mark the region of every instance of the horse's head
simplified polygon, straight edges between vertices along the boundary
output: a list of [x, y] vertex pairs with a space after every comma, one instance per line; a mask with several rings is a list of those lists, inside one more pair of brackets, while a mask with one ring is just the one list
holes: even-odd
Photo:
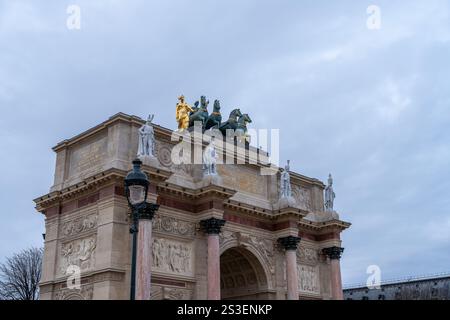
[[252, 123], [252, 121], [248, 114], [243, 114], [242, 117], [244, 119], [245, 123]]
[[200, 103], [201, 103], [201, 107], [204, 109], [206, 109], [209, 103], [209, 100], [206, 100], [206, 96], [201, 96]]
[[219, 112], [220, 110], [220, 102], [219, 100], [215, 100], [214, 102], [213, 111], [215, 112]]
[[230, 114], [230, 118], [232, 118], [241, 117], [242, 115], [242, 114], [239, 108], [232, 110]]

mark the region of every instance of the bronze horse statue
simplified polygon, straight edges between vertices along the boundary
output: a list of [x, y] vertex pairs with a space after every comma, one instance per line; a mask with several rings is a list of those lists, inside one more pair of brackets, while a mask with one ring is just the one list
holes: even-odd
[[240, 109], [234, 109], [230, 114], [229, 119], [223, 123], [219, 126], [219, 129], [225, 137], [227, 134], [227, 130], [236, 130], [238, 125], [238, 118], [242, 116]]
[[205, 130], [211, 129], [217, 129], [219, 128], [221, 124], [222, 118], [220, 111], [220, 103], [219, 99], [214, 101], [213, 111], [209, 116], [206, 122], [205, 126]]
[[200, 103], [200, 107], [198, 107], [199, 103], [198, 101], [195, 102], [195, 106], [193, 109], [194, 111], [189, 114], [189, 127], [193, 127], [195, 122], [199, 121], [203, 124], [202, 125], [203, 130], [205, 127], [206, 121], [209, 117], [207, 107], [209, 103], [209, 99], [207, 101], [205, 96], [201, 96]]
[[250, 143], [250, 135], [248, 135], [247, 130], [248, 132], [247, 125], [248, 123], [252, 123], [252, 121], [248, 114], [243, 114], [240, 118], [239, 116], [237, 127], [235, 131], [235, 134], [239, 143], [243, 143], [245, 142]]

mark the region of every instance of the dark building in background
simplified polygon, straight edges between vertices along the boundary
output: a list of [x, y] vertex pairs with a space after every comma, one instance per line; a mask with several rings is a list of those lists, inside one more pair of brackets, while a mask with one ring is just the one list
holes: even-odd
[[450, 273], [438, 275], [412, 278], [383, 282], [379, 289], [369, 289], [364, 285], [349, 287], [344, 290], [344, 299], [349, 300], [450, 300]]

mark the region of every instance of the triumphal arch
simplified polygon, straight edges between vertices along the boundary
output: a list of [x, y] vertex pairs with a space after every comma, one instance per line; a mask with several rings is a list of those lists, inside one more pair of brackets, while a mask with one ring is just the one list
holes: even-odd
[[[290, 171], [288, 165], [282, 168], [264, 163], [257, 157], [269, 156], [267, 152], [249, 145], [250, 134], [246, 127], [252, 120], [238, 109], [232, 111], [228, 120], [222, 122], [219, 101], [214, 102], [214, 110], [209, 114], [205, 97], [191, 108], [181, 96], [177, 108], [178, 129], [172, 130], [153, 123], [151, 117], [146, 121], [138, 117], [119, 113], [90, 129], [55, 146], [56, 160], [54, 183], [47, 194], [35, 199], [36, 207], [45, 217], [45, 247], [40, 292], [40, 299], [129, 299], [132, 243], [130, 210], [124, 191], [124, 178], [132, 168], [132, 161], [138, 157], [149, 180], [148, 200], [160, 206], [154, 215], [146, 218], [151, 230], [139, 227], [140, 239], [137, 262], [137, 299], [342, 299], [340, 258], [343, 251], [339, 234], [351, 225], [341, 220], [333, 208], [334, 195], [331, 175], [326, 185], [319, 180]], [[174, 148], [178, 148], [183, 137], [189, 136], [196, 124], [200, 124], [201, 132], [230, 129], [237, 133], [233, 141], [240, 140], [246, 152], [239, 163], [239, 154], [231, 152], [234, 163], [225, 163], [218, 155], [223, 156], [223, 146], [217, 138], [197, 143], [202, 163], [174, 160]], [[248, 161], [250, 151], [256, 153], [256, 161]], [[173, 139], [175, 131], [179, 136]], [[274, 172], [262, 171], [268, 168]]]

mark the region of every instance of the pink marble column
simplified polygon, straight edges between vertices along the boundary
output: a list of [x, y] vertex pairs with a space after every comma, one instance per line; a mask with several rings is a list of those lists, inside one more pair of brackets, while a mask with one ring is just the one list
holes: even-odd
[[152, 220], [159, 207], [159, 205], [152, 203], [146, 203], [145, 207], [139, 209], [137, 217], [138, 219], [136, 261], [136, 277], [135, 300], [150, 300], [151, 294], [151, 278], [152, 256]]
[[208, 262], [207, 275], [208, 285], [207, 296], [208, 300], [220, 300], [220, 261], [219, 234], [208, 234]]
[[150, 300], [151, 290], [151, 277], [152, 255], [152, 220], [146, 219], [140, 219], [139, 224], [137, 246], [136, 283], [136, 300]]
[[340, 260], [338, 259], [332, 259], [331, 262], [331, 275], [332, 295], [335, 300], [343, 300], [343, 293], [341, 276], [340, 265]]
[[297, 262], [296, 255], [296, 250], [286, 250], [286, 264], [287, 286], [287, 300], [298, 300], [299, 296], [298, 279]]
[[214, 218], [203, 220], [200, 222], [203, 229], [208, 235], [207, 238], [208, 243], [207, 254], [207, 300], [220, 300], [220, 254], [219, 235], [221, 228], [225, 223], [225, 220], [218, 219]]
[[323, 249], [324, 254], [325, 254], [330, 258], [331, 280], [331, 288], [332, 298], [335, 300], [343, 300], [343, 293], [341, 276], [340, 263], [340, 259], [344, 248], [336, 247], [337, 246]]
[[300, 238], [292, 236], [281, 238], [278, 240], [285, 249], [286, 265], [286, 270], [287, 292], [287, 300], [298, 300], [299, 298], [298, 278], [297, 263], [297, 257], [296, 252], [297, 248]]

